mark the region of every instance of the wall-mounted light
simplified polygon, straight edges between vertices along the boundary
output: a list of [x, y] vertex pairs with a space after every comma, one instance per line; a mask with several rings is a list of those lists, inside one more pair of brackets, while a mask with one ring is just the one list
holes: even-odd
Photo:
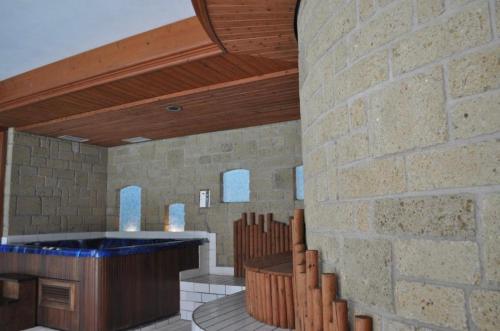
[[122, 139], [123, 142], [132, 143], [139, 143], [148, 141], [152, 141], [151, 140], [150, 138], [140, 137], [134, 137], [130, 138]]
[[80, 137], [76, 136], [66, 135], [61, 135], [63, 136], [58, 136], [59, 139], [67, 140], [68, 141], [81, 143], [89, 141], [89, 139], [87, 138]]

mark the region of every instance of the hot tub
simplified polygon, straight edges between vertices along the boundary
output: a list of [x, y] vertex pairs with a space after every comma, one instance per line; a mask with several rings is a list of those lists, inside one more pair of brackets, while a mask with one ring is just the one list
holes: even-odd
[[122, 330], [172, 316], [179, 313], [179, 272], [198, 267], [199, 259], [198, 246], [204, 243], [206, 239], [142, 239], [99, 238], [79, 240], [44, 241], [0, 245], [0, 273], [21, 273], [39, 276], [38, 324], [62, 330]]

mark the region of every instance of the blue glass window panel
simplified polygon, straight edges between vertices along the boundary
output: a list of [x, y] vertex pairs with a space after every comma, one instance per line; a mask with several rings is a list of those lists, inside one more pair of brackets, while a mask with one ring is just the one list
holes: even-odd
[[245, 169], [237, 169], [235, 170], [228, 171], [223, 174], [223, 202], [250, 202], [250, 171]]
[[142, 189], [138, 186], [129, 186], [120, 190], [120, 213], [119, 215], [120, 231], [140, 231], [141, 225], [141, 193]]
[[303, 166], [299, 166], [295, 168], [295, 172], [296, 198], [298, 200], [304, 200], [304, 183]]
[[170, 205], [169, 206], [169, 231], [177, 232], [178, 231], [184, 231], [185, 223], [185, 205], [181, 203], [175, 203]]

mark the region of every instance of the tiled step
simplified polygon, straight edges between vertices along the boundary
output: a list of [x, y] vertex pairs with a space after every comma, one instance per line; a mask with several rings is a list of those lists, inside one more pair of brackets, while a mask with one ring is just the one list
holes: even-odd
[[193, 311], [204, 303], [206, 303], [244, 290], [244, 279], [231, 276], [213, 275], [205, 275], [181, 281], [180, 290], [181, 290], [180, 299], [181, 318], [185, 320], [191, 320]]

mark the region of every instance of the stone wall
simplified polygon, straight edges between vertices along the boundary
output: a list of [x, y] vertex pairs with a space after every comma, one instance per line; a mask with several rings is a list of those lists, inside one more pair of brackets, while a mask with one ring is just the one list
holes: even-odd
[[299, 15], [300, 83], [308, 247], [321, 249], [323, 270], [336, 270], [341, 276], [341, 295], [350, 300], [351, 313], [367, 312], [375, 317], [376, 330], [500, 330], [500, 78], [500, 1], [410, 0], [303, 0]]
[[4, 235], [17, 235], [47, 233], [101, 231], [105, 229], [105, 223], [107, 152], [105, 148], [23, 133], [15, 132], [11, 137], [11, 163], [6, 165], [11, 170], [10, 187], [9, 217], [6, 223], [8, 230]]
[[[302, 164], [301, 151], [300, 121], [295, 121], [278, 124], [196, 135], [117, 147], [109, 149], [107, 211], [107, 224], [109, 230], [117, 230], [119, 217], [119, 189], [129, 185], [138, 185], [142, 187], [142, 229], [163, 231], [166, 206], [173, 203], [184, 203], [186, 212], [186, 230], [199, 230], [217, 233], [217, 263], [221, 266], [233, 265], [233, 249], [232, 224], [244, 211], [274, 212], [277, 220], [287, 222], [295, 207], [302, 207], [302, 202], [295, 201], [294, 192], [294, 167]], [[221, 203], [221, 176], [223, 172], [237, 168], [250, 169], [250, 180], [251, 198], [249, 203]], [[210, 189], [212, 200], [211, 208], [199, 209], [198, 195], [200, 189]]]

